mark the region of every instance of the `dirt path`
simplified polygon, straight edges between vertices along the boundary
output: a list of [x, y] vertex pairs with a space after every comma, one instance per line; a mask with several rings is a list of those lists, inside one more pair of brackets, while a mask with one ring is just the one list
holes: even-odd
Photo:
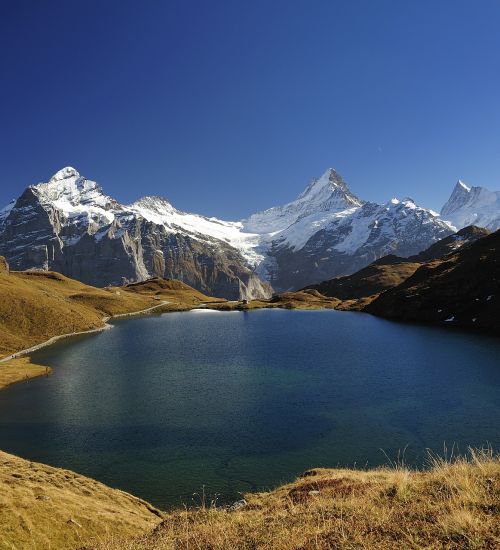
[[84, 331], [73, 332], [55, 336], [37, 345], [19, 351], [15, 353], [0, 359], [0, 363], [4, 363], [11, 360], [30, 354], [40, 349], [50, 345], [62, 339], [74, 336], [96, 333], [112, 328], [112, 325], [108, 324], [108, 321], [114, 319], [136, 316], [149, 313], [169, 303], [169, 301], [162, 301], [154, 306], [139, 311], [114, 315], [109, 317], [105, 317], [102, 319], [104, 326]]

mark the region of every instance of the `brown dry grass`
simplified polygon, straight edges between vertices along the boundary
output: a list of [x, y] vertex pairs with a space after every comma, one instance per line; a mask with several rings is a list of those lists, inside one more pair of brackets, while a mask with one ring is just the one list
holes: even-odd
[[154, 304], [152, 298], [129, 293], [117, 293], [109, 290], [94, 288], [53, 272], [11, 272], [10, 274], [0, 273], [0, 354], [7, 355], [15, 351], [32, 346], [60, 334], [93, 329], [103, 326], [103, 317], [121, 313], [144, 309]]
[[168, 514], [164, 521], [148, 535], [133, 539], [107, 538], [91, 547], [101, 550], [244, 550], [269, 549], [284, 550], [333, 549], [397, 550], [408, 549], [500, 549], [500, 460], [489, 451], [471, 451], [468, 457], [447, 461], [434, 458], [429, 471], [419, 472], [400, 467], [368, 471], [318, 469], [309, 471], [295, 482], [268, 493], [246, 495], [247, 505], [236, 512], [207, 506], [196, 510], [181, 510]]
[[[0, 269], [0, 358], [45, 342], [54, 336], [97, 329], [104, 327], [104, 318], [136, 312], [155, 307], [157, 312], [190, 309], [202, 302], [214, 300], [179, 281], [156, 279], [119, 288], [96, 288], [68, 278], [58, 273], [41, 271], [9, 272], [5, 269]], [[47, 374], [46, 367], [31, 363], [28, 358], [22, 357], [0, 364], [0, 389], [16, 382]], [[158, 307], [162, 300], [170, 303]]]
[[0, 389], [15, 383], [50, 374], [53, 370], [49, 367], [32, 363], [29, 357], [20, 357], [4, 363], [0, 363]]
[[[394, 287], [400, 284], [411, 276], [422, 264], [418, 262], [410, 262], [403, 259], [389, 256], [379, 260], [356, 272], [350, 275], [336, 278], [311, 286], [326, 296], [334, 297], [340, 300], [349, 301], [356, 301], [365, 298], [378, 296], [383, 291]], [[389, 261], [390, 258], [395, 258], [395, 261]], [[380, 263], [385, 261], [389, 263]]]
[[110, 488], [96, 481], [63, 469], [54, 468], [37, 463], [30, 462], [0, 451], [0, 548], [12, 550], [29, 549], [67, 549], [80, 547], [91, 538], [99, 537], [118, 532], [123, 536], [134, 536], [152, 529], [160, 520], [162, 514], [145, 502], [124, 492]]
[[214, 302], [225, 303], [226, 300], [207, 296], [179, 280], [171, 279], [154, 278], [143, 282], [133, 283], [119, 289], [113, 290], [124, 290], [129, 293], [141, 296], [147, 296], [168, 301], [172, 304], [191, 308], [197, 306], [201, 303], [207, 303]]
[[335, 298], [326, 297], [315, 290], [307, 289], [302, 291], [286, 292], [276, 296], [269, 300], [250, 300], [247, 304], [240, 301], [227, 301], [221, 302], [215, 301], [206, 305], [211, 309], [215, 309], [225, 311], [240, 310], [267, 309], [271, 308], [292, 309], [332, 309], [337, 307], [342, 302]]

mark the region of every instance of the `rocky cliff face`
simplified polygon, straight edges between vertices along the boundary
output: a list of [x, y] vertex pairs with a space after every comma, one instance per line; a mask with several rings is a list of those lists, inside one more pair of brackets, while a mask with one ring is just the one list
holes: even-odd
[[0, 250], [8, 259], [13, 269], [22, 270], [36, 268], [57, 271], [92, 285], [101, 286], [141, 280], [154, 276], [180, 279], [205, 293], [235, 299], [242, 297], [268, 297], [271, 293], [270, 287], [255, 275], [250, 264], [240, 251], [221, 240], [208, 235], [166, 223], [160, 214], [169, 209], [174, 217], [189, 216], [178, 212], [166, 200], [150, 198], [129, 207], [123, 206], [104, 194], [96, 183], [81, 177], [73, 168], [65, 168], [53, 176], [48, 183], [28, 187], [15, 203], [11, 205], [1, 221]]
[[56, 173], [48, 182], [28, 187], [18, 199], [0, 211], [0, 254], [5, 255], [13, 269], [51, 269], [96, 286], [144, 280], [154, 276], [180, 279], [205, 293], [230, 298], [265, 298], [276, 292], [300, 288], [332, 277], [349, 274], [390, 253], [407, 256], [417, 253], [454, 231], [451, 225], [429, 210], [419, 207], [410, 199], [390, 201], [383, 205], [368, 203], [355, 196], [336, 170], [329, 169], [320, 178], [314, 179], [294, 201], [253, 215], [239, 222], [230, 222], [179, 211], [166, 199], [159, 197], [145, 197], [130, 205], [123, 205], [105, 194], [96, 183], [83, 177], [73, 168], [67, 167]]

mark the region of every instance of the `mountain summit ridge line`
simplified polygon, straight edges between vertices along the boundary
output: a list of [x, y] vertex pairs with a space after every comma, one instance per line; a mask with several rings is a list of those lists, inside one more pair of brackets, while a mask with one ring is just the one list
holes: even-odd
[[[500, 225], [500, 194], [458, 183], [440, 216], [431, 210], [420, 207], [411, 199], [393, 199], [382, 205], [365, 201], [353, 194], [338, 172], [331, 168], [310, 182], [295, 200], [254, 214], [240, 221], [227, 221], [180, 211], [164, 197], [146, 196], [126, 206], [107, 195], [96, 182], [82, 177], [75, 168], [68, 166], [55, 173], [48, 181], [27, 187], [18, 199], [0, 211], [0, 254], [4, 255], [14, 269], [50, 269], [98, 286], [143, 280], [155, 276], [177, 278], [208, 294], [224, 296], [231, 299], [269, 297], [272, 293], [299, 288], [333, 277], [350, 274], [389, 253], [404, 256], [416, 254], [438, 240], [454, 232], [463, 220], [468, 221], [478, 206], [488, 208], [484, 216], [491, 230]], [[449, 213], [451, 221], [442, 218]]]

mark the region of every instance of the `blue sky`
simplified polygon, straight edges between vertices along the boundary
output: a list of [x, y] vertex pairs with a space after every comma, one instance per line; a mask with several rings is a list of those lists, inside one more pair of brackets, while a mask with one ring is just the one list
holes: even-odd
[[146, 194], [166, 195], [177, 208], [232, 219], [293, 199], [313, 177], [333, 165], [361, 198], [382, 202], [394, 196], [411, 196], [425, 206], [439, 210], [458, 178], [474, 185], [500, 189], [500, 1], [496, 0], [311, 0], [193, 1], [0, 0], [0, 203], [5, 204], [29, 184], [46, 180], [62, 166], [73, 165], [84, 175], [101, 183], [107, 193], [126, 203]]

